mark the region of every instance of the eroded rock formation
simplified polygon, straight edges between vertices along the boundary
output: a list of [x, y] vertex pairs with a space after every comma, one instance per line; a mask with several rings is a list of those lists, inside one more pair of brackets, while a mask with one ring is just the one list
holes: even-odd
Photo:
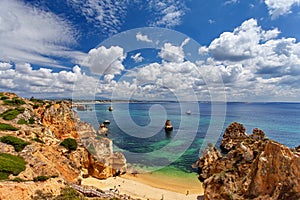
[[258, 129], [254, 129], [252, 135], [247, 135], [243, 125], [235, 122], [228, 126], [224, 134], [221, 147], [228, 152], [223, 157], [215, 147], [210, 145], [196, 164], [199, 169], [199, 178], [203, 181], [203, 185], [205, 192], [204, 199], [265, 199], [269, 200], [280, 199], [287, 199], [292, 200], [300, 199], [300, 156], [296, 147], [294, 151], [279, 143], [266, 138], [264, 132]]
[[[34, 101], [22, 99], [26, 103], [19, 105], [5, 105], [4, 101], [0, 100], [0, 109], [1, 113], [9, 109], [17, 107], [23, 107], [26, 111], [21, 113], [14, 119], [9, 121], [5, 120], [0, 117], [0, 122], [8, 124], [20, 129], [16, 131], [0, 130], [0, 136], [9, 135], [20, 138], [29, 143], [22, 151], [16, 152], [13, 146], [4, 143], [0, 143], [0, 153], [7, 153], [20, 156], [26, 161], [26, 169], [16, 176], [10, 175], [10, 179], [20, 179], [26, 183], [10, 182], [0, 182], [0, 199], [29, 199], [35, 194], [36, 190], [46, 190], [42, 192], [49, 192], [55, 195], [59, 194], [60, 190], [69, 183], [79, 183], [81, 178], [90, 176], [103, 179], [113, 176], [118, 173], [122, 173], [126, 172], [126, 160], [123, 154], [118, 152], [113, 152], [112, 141], [107, 138], [98, 138], [94, 129], [90, 124], [80, 121], [78, 114], [71, 109], [71, 103], [67, 101], [58, 102], [50, 101]], [[78, 145], [76, 150], [71, 151], [60, 145], [65, 138], [74, 138]], [[18, 120], [22, 118], [26, 120], [30, 119], [34, 119], [34, 123], [28, 124], [17, 124]], [[2, 93], [3, 96], [8, 97], [8, 101], [19, 97], [10, 93]], [[45, 177], [50, 178], [44, 182], [32, 182], [37, 177]], [[7, 196], [7, 189], [12, 194], [17, 194], [13, 196]]]

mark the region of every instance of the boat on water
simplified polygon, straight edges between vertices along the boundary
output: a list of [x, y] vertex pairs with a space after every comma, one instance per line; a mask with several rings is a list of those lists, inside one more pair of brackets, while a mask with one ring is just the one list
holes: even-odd
[[110, 120], [105, 120], [103, 123], [103, 124], [108, 125], [110, 124]]
[[109, 111], [113, 111], [113, 107], [111, 105], [108, 109]]
[[191, 110], [187, 110], [186, 113], [187, 115], [191, 115]]

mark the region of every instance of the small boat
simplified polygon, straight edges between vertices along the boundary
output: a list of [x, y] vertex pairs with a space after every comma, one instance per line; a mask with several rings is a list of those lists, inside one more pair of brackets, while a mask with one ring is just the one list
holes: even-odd
[[108, 109], [109, 111], [113, 111], [113, 107], [111, 105]]
[[189, 110], [187, 110], [186, 113], [187, 115], [191, 115], [191, 111]]
[[173, 129], [173, 127], [170, 120], [168, 118], [165, 123], [165, 131], [172, 131]]
[[108, 125], [110, 124], [110, 121], [109, 120], [105, 120], [103, 123], [103, 124]]

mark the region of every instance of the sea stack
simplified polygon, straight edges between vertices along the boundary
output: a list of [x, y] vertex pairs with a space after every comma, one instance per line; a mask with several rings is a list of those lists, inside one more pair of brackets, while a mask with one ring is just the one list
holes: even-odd
[[168, 131], [172, 131], [173, 129], [173, 127], [170, 120], [168, 118], [165, 123], [165, 130]]

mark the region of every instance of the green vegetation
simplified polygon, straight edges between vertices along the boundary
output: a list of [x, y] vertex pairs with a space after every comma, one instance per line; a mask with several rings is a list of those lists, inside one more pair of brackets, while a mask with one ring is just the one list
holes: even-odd
[[12, 136], [3, 136], [1, 137], [0, 138], [0, 142], [8, 144], [14, 146], [15, 150], [16, 151], [18, 152], [23, 150], [24, 149], [26, 145], [30, 144], [29, 142], [25, 142], [25, 141], [19, 138]]
[[33, 107], [33, 109], [35, 109], [39, 108], [40, 105], [38, 104], [34, 104]]
[[41, 181], [45, 181], [49, 179], [51, 177], [45, 176], [36, 176], [38, 177], [34, 177], [33, 181], [36, 182]]
[[23, 179], [18, 177], [13, 178], [15, 179], [11, 179], [11, 181], [18, 182], [23, 182], [27, 181]]
[[7, 130], [12, 131], [16, 131], [19, 129], [17, 128], [16, 128], [8, 124], [2, 123], [0, 123], [0, 130]]
[[60, 195], [53, 199], [56, 200], [85, 200], [84, 196], [80, 194], [74, 189], [70, 187], [67, 187], [62, 190]]
[[32, 138], [32, 140], [43, 144], [45, 143], [43, 141], [36, 137], [37, 138]]
[[3, 100], [4, 104], [4, 105], [17, 106], [25, 104], [25, 100], [24, 102], [23, 100], [18, 98], [19, 97], [16, 97], [11, 100]]
[[3, 92], [0, 92], [0, 97], [4, 96]]
[[28, 124], [28, 121], [23, 118], [22, 118], [18, 120], [17, 124]]
[[24, 112], [25, 110], [26, 109], [22, 107], [18, 107], [18, 108], [6, 110], [6, 111], [0, 114], [0, 118], [1, 117], [5, 120], [12, 120], [16, 118], [19, 114]]
[[4, 180], [8, 179], [9, 175], [12, 174], [16, 176], [17, 175], [21, 172], [25, 170], [25, 165], [26, 163], [23, 158], [9, 154], [4, 153], [0, 153], [0, 180]]
[[71, 138], [66, 138], [68, 139], [64, 139], [63, 142], [60, 143], [60, 145], [65, 147], [66, 148], [70, 151], [78, 149], [77, 148], [77, 143], [75, 139]]
[[34, 124], [35, 122], [36, 121], [32, 118], [31, 117], [28, 121], [23, 118], [22, 118], [20, 119], [19, 119], [17, 123], [20, 124]]
[[6, 96], [1, 96], [0, 100], [6, 100], [10, 98]]

